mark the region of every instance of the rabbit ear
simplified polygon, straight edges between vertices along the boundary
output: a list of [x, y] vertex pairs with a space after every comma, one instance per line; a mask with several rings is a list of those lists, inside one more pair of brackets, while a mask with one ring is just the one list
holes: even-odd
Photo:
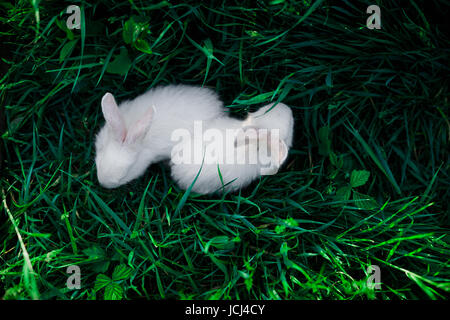
[[[277, 173], [279, 169], [286, 159], [288, 154], [288, 148], [284, 140], [280, 139], [278, 131], [272, 134], [272, 132], [263, 131], [259, 135], [259, 145], [262, 149], [258, 150], [263, 152], [259, 154], [261, 158], [265, 165], [270, 165], [267, 167], [261, 167], [261, 175], [272, 175]], [[270, 155], [271, 156], [267, 157], [267, 151], [270, 150]]]
[[266, 146], [270, 151], [270, 160], [273, 167], [278, 169], [284, 162], [286, 160], [288, 153], [288, 148], [286, 144], [283, 140], [279, 138], [279, 131], [275, 130], [271, 131], [266, 129], [258, 129], [258, 142], [259, 142], [258, 146], [262, 147]]
[[288, 155], [288, 148], [285, 142], [281, 139], [279, 139], [278, 142], [279, 146], [278, 155], [275, 155], [275, 163], [279, 166], [281, 166], [284, 162], [286, 159]]
[[147, 110], [144, 114], [129, 130], [126, 139], [126, 143], [131, 144], [132, 144], [138, 140], [143, 138], [149, 129], [151, 125], [153, 117], [155, 110], [154, 106], [153, 106]]
[[279, 168], [283, 163], [286, 159], [288, 154], [288, 148], [286, 144], [283, 140], [279, 138], [279, 131], [275, 131], [273, 132], [264, 130], [260, 132], [259, 137], [260, 141], [262, 139], [265, 144], [266, 140], [268, 143], [268, 147], [271, 151], [271, 161], [274, 166]]
[[110, 126], [114, 133], [114, 136], [118, 141], [123, 142], [125, 139], [127, 134], [124, 120], [121, 114], [113, 95], [110, 93], [106, 93], [103, 97], [101, 103], [103, 115], [105, 119], [107, 124]]

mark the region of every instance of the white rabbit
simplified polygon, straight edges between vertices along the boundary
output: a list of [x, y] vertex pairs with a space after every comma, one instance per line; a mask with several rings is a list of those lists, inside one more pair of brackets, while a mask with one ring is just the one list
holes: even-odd
[[275, 174], [286, 158], [292, 142], [294, 120], [291, 109], [282, 103], [278, 103], [273, 109], [267, 112], [273, 104], [266, 106], [255, 112], [248, 115], [247, 119], [243, 121], [224, 116], [220, 118], [197, 124], [194, 128], [193, 134], [176, 135], [172, 138], [181, 140], [173, 150], [170, 164], [172, 177], [181, 189], [187, 189], [192, 185], [191, 191], [202, 194], [214, 193], [223, 189], [227, 191], [235, 191], [245, 187], [261, 175]]
[[186, 85], [170, 85], [152, 89], [130, 101], [124, 101], [118, 107], [112, 94], [107, 92], [103, 97], [101, 102], [102, 110], [106, 123], [97, 134], [95, 143], [96, 153], [95, 159], [99, 183], [105, 188], [114, 188], [126, 183], [142, 175], [150, 164], [169, 158], [174, 143], [170, 138], [173, 130], [181, 128], [191, 130], [195, 120], [206, 120], [216, 118], [224, 114], [223, 104], [214, 91], [206, 88]]

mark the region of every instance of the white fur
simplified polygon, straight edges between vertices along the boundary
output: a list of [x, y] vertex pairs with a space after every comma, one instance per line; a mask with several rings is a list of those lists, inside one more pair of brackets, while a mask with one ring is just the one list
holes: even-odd
[[114, 188], [126, 183], [142, 175], [150, 164], [169, 158], [174, 143], [171, 139], [171, 134], [174, 129], [185, 128], [190, 131], [195, 120], [207, 120], [216, 118], [224, 114], [223, 104], [215, 92], [207, 88], [184, 85], [170, 85], [152, 89], [130, 101], [124, 101], [118, 107], [112, 95], [107, 93], [102, 100], [102, 110], [107, 121], [97, 135], [95, 143], [96, 151], [96, 163], [98, 179], [101, 185], [107, 188]]
[[[187, 189], [192, 185], [198, 173], [197, 179], [193, 185], [191, 190], [196, 193], [205, 194], [213, 193], [223, 189], [232, 192], [248, 186], [254, 180], [261, 176], [262, 163], [258, 162], [250, 165], [249, 161], [244, 164], [221, 162], [207, 163], [207, 153], [205, 150], [218, 141], [208, 140], [201, 136], [196, 136], [192, 135], [190, 140], [183, 141], [184, 146], [192, 147], [196, 143], [203, 143], [203, 148], [199, 151], [205, 156], [203, 164], [198, 162], [186, 163], [175, 162], [173, 158], [170, 163], [172, 179], [183, 189]], [[241, 128], [272, 129], [279, 129], [279, 135], [281, 147], [279, 157], [275, 154], [272, 155], [277, 163], [273, 174], [276, 172], [287, 157], [288, 149], [292, 143], [293, 129], [294, 121], [291, 109], [282, 103], [278, 103], [273, 109], [267, 112], [273, 104], [268, 105], [260, 109], [256, 112], [249, 114], [246, 120], [242, 121], [224, 116], [220, 118], [212, 120], [203, 125], [203, 131], [210, 129], [215, 129], [221, 131], [224, 137], [226, 129], [233, 129], [237, 130]], [[242, 144], [226, 145], [222, 142], [219, 148], [223, 148], [224, 153], [230, 152], [229, 147], [234, 148], [233, 152], [236, 154], [238, 149], [245, 148], [247, 152], [255, 152], [251, 147], [258, 143], [258, 140], [252, 140]]]
[[246, 120], [246, 125], [253, 126], [260, 128], [275, 129], [280, 129], [280, 137], [286, 144], [290, 148], [292, 145], [293, 134], [294, 120], [293, 116], [292, 111], [288, 106], [280, 102], [275, 105], [275, 103], [271, 103], [261, 108], [255, 112], [249, 114]]

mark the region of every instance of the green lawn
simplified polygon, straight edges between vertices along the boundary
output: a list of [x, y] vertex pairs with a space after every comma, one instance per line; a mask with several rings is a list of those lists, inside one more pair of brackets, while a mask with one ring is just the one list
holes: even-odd
[[[449, 186], [450, 164], [449, 82], [450, 38], [444, 31], [449, 13], [448, 1], [404, 2], [407, 7], [399, 7], [396, 0], [336, 1], [302, 0], [185, 2], [132, 0], [126, 1], [32, 1], [0, 2], [1, 19], [0, 105], [4, 118], [0, 125], [2, 169], [0, 179], [0, 299], [139, 299], [446, 299], [450, 290]], [[295, 141], [285, 165], [277, 175], [263, 177], [239, 193], [207, 196], [186, 193], [174, 184], [165, 163], [153, 164], [142, 178], [112, 191], [99, 186], [96, 176], [93, 141], [103, 121], [99, 102], [104, 93], [113, 92], [119, 101], [137, 96], [153, 86], [171, 83], [204, 85], [216, 89], [231, 113], [241, 116], [271, 101], [282, 101], [292, 108], [295, 118]], [[381, 29], [368, 30], [366, 8], [373, 3], [381, 7]], [[81, 7], [81, 29], [68, 30], [66, 7], [71, 4]], [[81, 289], [69, 289], [67, 267], [77, 265], [81, 273]], [[381, 285], [379, 289], [370, 286], [368, 266], [379, 266]]]

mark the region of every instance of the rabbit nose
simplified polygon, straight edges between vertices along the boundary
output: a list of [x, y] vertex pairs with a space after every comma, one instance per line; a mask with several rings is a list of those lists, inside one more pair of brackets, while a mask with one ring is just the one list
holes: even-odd
[[119, 183], [115, 182], [107, 181], [101, 181], [101, 182], [99, 181], [102, 186], [109, 189], [115, 188], [119, 186]]
[[103, 182], [102, 185], [106, 188], [114, 188], [115, 185], [109, 182]]
[[[120, 179], [113, 179], [110, 177], [107, 176], [109, 175], [98, 174], [98, 180], [99, 182], [103, 187], [111, 189], [119, 186], [120, 184]], [[107, 177], [109, 178], [104, 178]]]

